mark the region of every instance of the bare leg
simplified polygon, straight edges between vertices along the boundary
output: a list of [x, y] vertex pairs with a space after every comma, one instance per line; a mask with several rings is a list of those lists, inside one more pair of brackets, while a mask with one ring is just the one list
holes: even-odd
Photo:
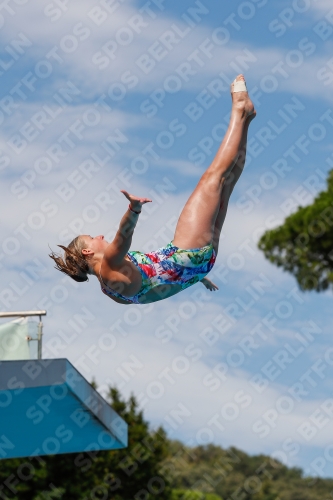
[[[199, 182], [186, 204], [179, 218], [173, 241], [174, 245], [186, 249], [195, 248], [205, 246], [213, 241], [216, 219], [220, 210], [222, 190], [232, 169], [236, 163], [240, 153], [243, 135], [243, 131], [247, 118], [255, 111], [247, 92], [238, 92], [232, 94], [232, 108], [230, 122], [226, 134], [218, 151], [213, 161], [201, 178]], [[238, 75], [237, 80], [245, 79], [242, 75]]]
[[222, 189], [220, 209], [215, 222], [213, 241], [213, 246], [217, 254], [219, 245], [219, 240], [223, 224], [226, 216], [228, 205], [229, 200], [232, 192], [237, 182], [243, 171], [245, 163], [246, 155], [247, 136], [249, 124], [256, 115], [255, 111], [254, 113], [247, 118], [243, 129], [243, 133], [238, 158], [233, 168]]

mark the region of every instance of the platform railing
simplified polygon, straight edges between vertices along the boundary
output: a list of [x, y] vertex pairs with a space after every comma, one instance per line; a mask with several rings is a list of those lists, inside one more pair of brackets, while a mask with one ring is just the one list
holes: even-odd
[[33, 339], [30, 337], [26, 340], [31, 341], [36, 341], [38, 342], [37, 347], [38, 345], [38, 359], [42, 359], [42, 341], [43, 329], [42, 316], [45, 316], [47, 314], [45, 310], [40, 310], [38, 311], [29, 311], [7, 312], [0, 312], [0, 318], [21, 317], [26, 317], [37, 316], [39, 317], [38, 332], [37, 339]]

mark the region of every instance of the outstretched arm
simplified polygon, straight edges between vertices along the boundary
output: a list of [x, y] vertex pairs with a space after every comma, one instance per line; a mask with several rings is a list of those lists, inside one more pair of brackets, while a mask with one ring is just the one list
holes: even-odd
[[153, 201], [149, 199], [137, 197], [122, 190], [122, 192], [130, 202], [129, 207], [120, 222], [119, 228], [114, 239], [107, 248], [104, 255], [109, 264], [115, 266], [120, 265], [130, 248], [132, 242], [132, 238], [137, 221], [143, 204]]

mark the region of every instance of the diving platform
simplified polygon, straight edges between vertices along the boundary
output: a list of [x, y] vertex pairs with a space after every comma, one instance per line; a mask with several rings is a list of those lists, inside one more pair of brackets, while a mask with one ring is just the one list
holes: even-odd
[[127, 447], [128, 441], [128, 427], [126, 423], [66, 358], [61, 359], [25, 359], [0, 361], [0, 459], [60, 454], [119, 449]]

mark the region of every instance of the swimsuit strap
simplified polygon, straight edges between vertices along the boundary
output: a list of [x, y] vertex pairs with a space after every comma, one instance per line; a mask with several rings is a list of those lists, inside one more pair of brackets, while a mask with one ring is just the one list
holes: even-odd
[[104, 256], [104, 255], [103, 253], [102, 261], [100, 267], [99, 274], [99, 278], [98, 278], [101, 283], [105, 286], [107, 286], [104, 282], [101, 276], [101, 269]]
[[[110, 291], [111, 289], [111, 293], [115, 295], [119, 293], [115, 291], [112, 291], [112, 288], [104, 282], [104, 281], [101, 275], [101, 271], [102, 263], [101, 264], [99, 274], [99, 280], [104, 286], [105, 287], [109, 289]], [[104, 253], [103, 255], [102, 261], [103, 263]]]
[[[99, 274], [99, 279], [103, 293], [105, 293], [108, 295], [112, 295], [114, 296], [130, 302], [133, 302], [133, 298], [126, 297], [112, 289], [110, 286], [105, 283], [101, 275], [101, 269], [102, 265], [101, 263]], [[107, 289], [106, 291], [104, 287], [108, 288]], [[102, 257], [102, 261], [103, 263], [103, 259]]]

